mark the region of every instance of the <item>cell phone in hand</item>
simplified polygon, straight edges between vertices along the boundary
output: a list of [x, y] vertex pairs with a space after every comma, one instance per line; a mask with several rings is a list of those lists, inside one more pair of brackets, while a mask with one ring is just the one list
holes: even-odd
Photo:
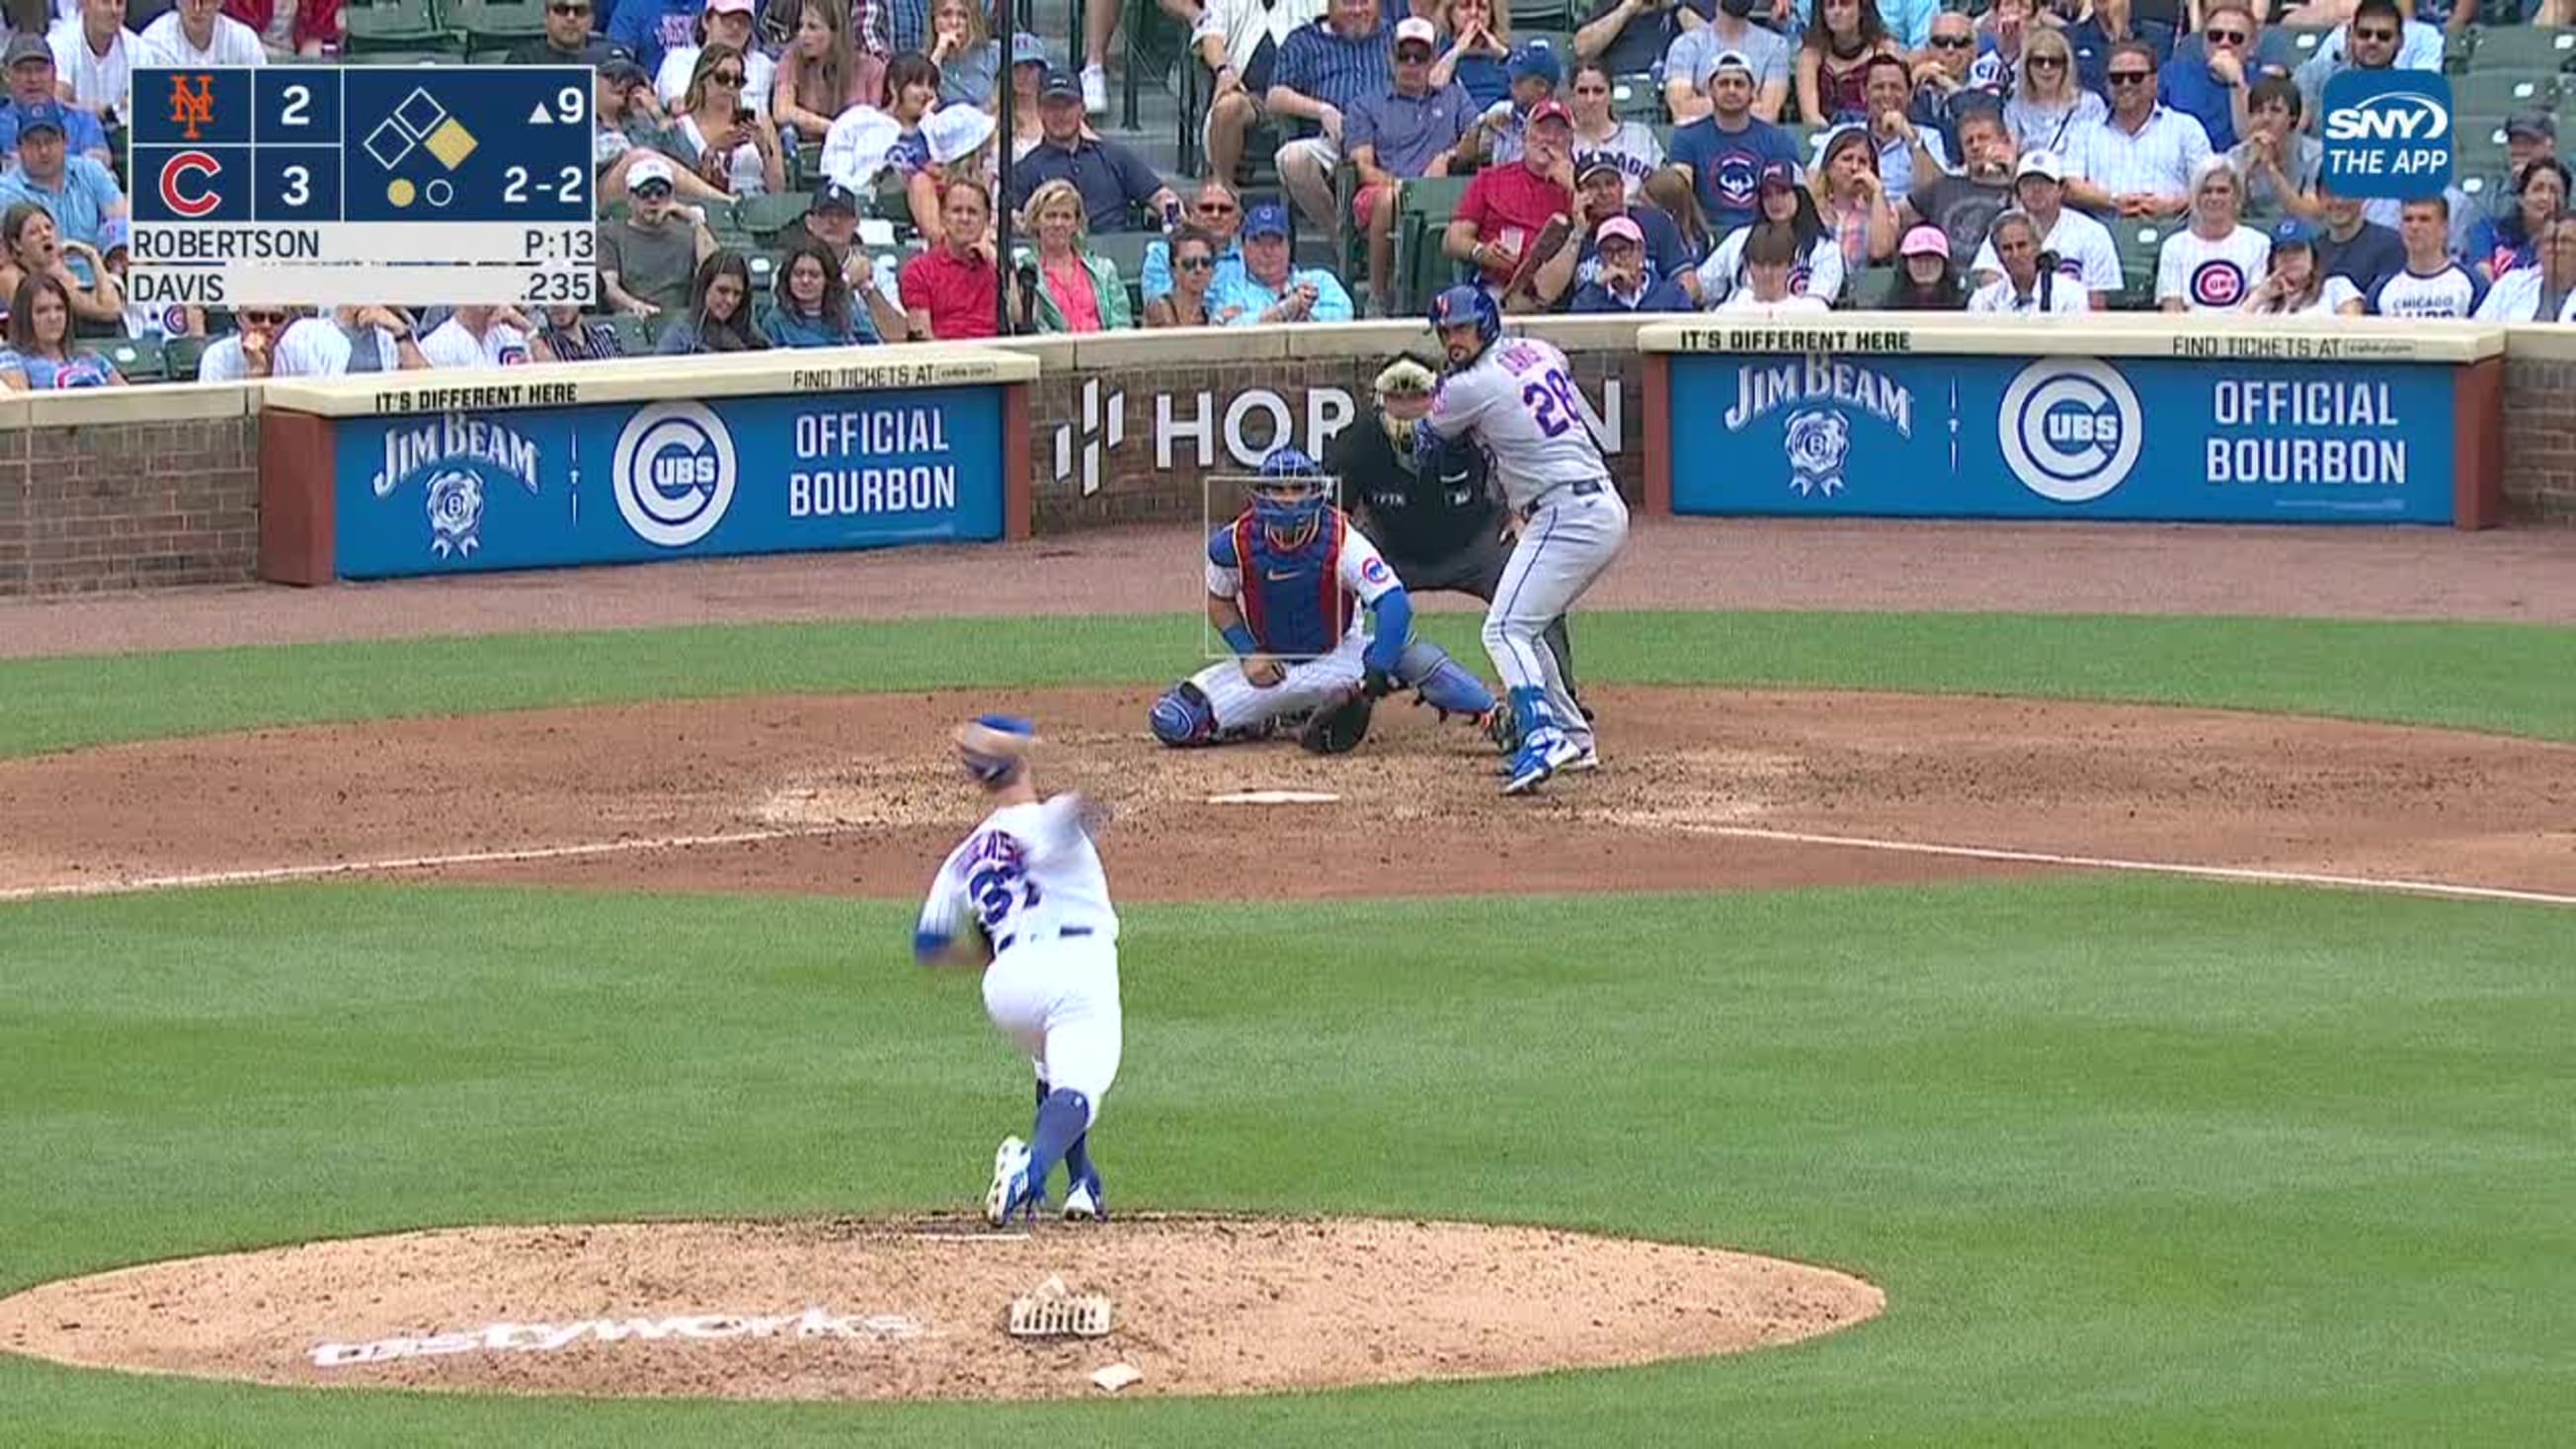
[[750, 127], [755, 122], [755, 112], [748, 106], [738, 106], [734, 114], [734, 124], [738, 127]]

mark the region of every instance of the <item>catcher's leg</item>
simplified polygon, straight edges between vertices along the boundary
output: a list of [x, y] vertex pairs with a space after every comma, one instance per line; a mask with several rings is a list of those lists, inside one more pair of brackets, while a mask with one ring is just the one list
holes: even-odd
[[1442, 712], [1443, 718], [1452, 713], [1481, 718], [1496, 705], [1493, 696], [1480, 680], [1437, 645], [1417, 639], [1406, 646], [1399, 658], [1395, 674], [1399, 682], [1418, 691], [1421, 701]]
[[1265, 689], [1254, 686], [1235, 660], [1214, 663], [1156, 700], [1149, 712], [1149, 724], [1158, 739], [1175, 748], [1214, 745], [1269, 738], [1282, 718], [1311, 709], [1311, 701], [1301, 706], [1281, 692], [1285, 684]]

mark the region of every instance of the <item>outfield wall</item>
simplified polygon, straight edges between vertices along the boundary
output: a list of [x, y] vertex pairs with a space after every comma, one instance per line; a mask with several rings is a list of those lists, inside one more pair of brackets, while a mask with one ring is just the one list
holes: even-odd
[[[259, 577], [264, 529], [274, 576], [314, 582], [311, 517], [260, 502], [264, 454], [271, 487], [301, 471], [307, 501], [321, 485], [324, 439], [315, 422], [367, 412], [340, 395], [480, 386], [484, 380], [445, 376], [383, 384], [183, 385], [0, 397], [0, 597], [246, 581]], [[1196, 520], [1205, 475], [1244, 470], [1281, 437], [1313, 451], [1355, 415], [1375, 371], [1400, 350], [1430, 356], [1428, 333], [1413, 323], [1375, 323], [1019, 340], [990, 347], [1036, 360], [1037, 378], [1011, 386], [1022, 467], [1006, 466], [1004, 537], [1021, 528], [1043, 535], [1123, 522]], [[2500, 496], [2505, 521], [2576, 525], [2576, 328], [2514, 327], [2506, 337], [2500, 366]], [[1582, 395], [1607, 427], [1621, 490], [1651, 510], [1671, 499], [1653, 489], [1648, 440], [1671, 434], [1664, 389], [1649, 378], [1664, 362], [1638, 352], [1639, 324], [1618, 318], [1545, 318], [1528, 326], [1568, 350]], [[908, 366], [912, 348], [730, 359], [647, 359], [516, 371], [508, 382], [535, 395], [568, 378], [583, 397], [683, 402], [755, 387], [741, 375], [775, 371], [777, 395], [813, 399], [812, 377], [839, 369]], [[2141, 331], [2173, 328], [2174, 318], [2089, 319], [2052, 332], [2106, 348], [2138, 346]], [[1822, 325], [1855, 332], [1906, 325], [1905, 319], [1836, 313]], [[2224, 319], [2207, 330], [2251, 336], [2249, 325]], [[2468, 428], [2460, 445], [2483, 446], [2479, 429]], [[301, 552], [301, 567], [275, 566]]]

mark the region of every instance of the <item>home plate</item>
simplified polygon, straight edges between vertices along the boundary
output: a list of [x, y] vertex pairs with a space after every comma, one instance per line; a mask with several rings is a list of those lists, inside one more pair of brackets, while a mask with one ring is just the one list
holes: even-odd
[[1207, 803], [1257, 805], [1337, 803], [1340, 797], [1337, 793], [1293, 790], [1253, 790], [1211, 796]]

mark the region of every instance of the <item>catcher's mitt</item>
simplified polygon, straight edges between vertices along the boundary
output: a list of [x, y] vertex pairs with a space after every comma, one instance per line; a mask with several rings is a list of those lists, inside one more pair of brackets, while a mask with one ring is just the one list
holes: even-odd
[[1354, 692], [1340, 703], [1318, 709], [1299, 730], [1297, 738], [1300, 745], [1309, 752], [1326, 755], [1349, 752], [1366, 738], [1375, 702], [1367, 692]]

